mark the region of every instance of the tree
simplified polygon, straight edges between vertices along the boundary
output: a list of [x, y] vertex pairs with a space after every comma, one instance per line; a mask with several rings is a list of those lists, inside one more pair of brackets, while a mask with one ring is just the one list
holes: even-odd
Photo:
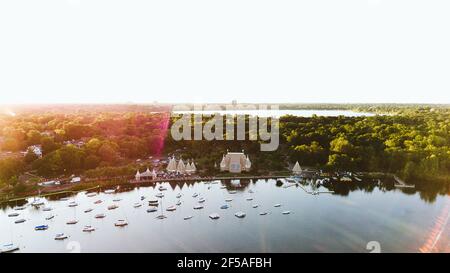
[[29, 130], [27, 134], [27, 141], [28, 145], [33, 145], [40, 144], [41, 139], [41, 135], [39, 131], [35, 130]]
[[27, 151], [26, 155], [25, 155], [24, 159], [27, 164], [31, 163], [39, 158], [36, 154], [33, 149], [29, 148]]
[[53, 138], [49, 137], [42, 137], [41, 140], [41, 146], [43, 155], [49, 154], [50, 153], [58, 149], [59, 145], [55, 143]]

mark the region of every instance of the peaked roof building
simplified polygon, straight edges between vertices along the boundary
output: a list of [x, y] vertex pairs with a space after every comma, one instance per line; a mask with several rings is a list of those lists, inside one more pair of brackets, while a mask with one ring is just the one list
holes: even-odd
[[220, 170], [223, 171], [227, 171], [233, 173], [239, 173], [243, 171], [250, 171], [251, 167], [251, 162], [249, 158], [249, 157], [244, 154], [244, 150], [241, 151], [243, 152], [228, 152], [227, 150], [227, 154], [223, 156], [220, 165]]
[[299, 161], [297, 161], [294, 166], [292, 170], [293, 173], [296, 174], [301, 174], [302, 172], [302, 170], [298, 162]]

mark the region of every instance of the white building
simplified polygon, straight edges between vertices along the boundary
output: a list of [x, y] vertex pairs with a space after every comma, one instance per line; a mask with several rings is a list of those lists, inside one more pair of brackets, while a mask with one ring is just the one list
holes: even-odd
[[135, 175], [135, 179], [136, 181], [147, 180], [155, 180], [157, 178], [157, 174], [155, 170], [150, 171], [148, 167], [147, 170], [141, 174], [138, 169]]
[[297, 161], [294, 166], [292, 170], [293, 173], [297, 175], [301, 174], [302, 172], [302, 170], [298, 162], [299, 161]]
[[243, 171], [250, 171], [251, 167], [251, 162], [249, 158], [249, 157], [244, 154], [244, 150], [241, 151], [243, 152], [228, 152], [227, 150], [227, 154], [223, 156], [222, 160], [220, 164], [220, 170], [223, 171], [227, 171], [233, 173], [240, 173]]
[[188, 174], [190, 174], [195, 173], [197, 169], [193, 160], [189, 161], [185, 164], [183, 160], [181, 159], [177, 161], [173, 155], [170, 159], [167, 167], [166, 170], [171, 173]]
[[42, 158], [42, 149], [40, 145], [31, 145], [33, 146], [29, 146], [28, 149], [35, 153], [39, 158]]

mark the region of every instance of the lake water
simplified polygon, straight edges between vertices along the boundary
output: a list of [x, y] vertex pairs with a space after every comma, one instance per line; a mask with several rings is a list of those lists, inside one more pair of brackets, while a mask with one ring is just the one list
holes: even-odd
[[374, 113], [361, 112], [357, 112], [349, 110], [272, 110], [268, 109], [266, 110], [224, 110], [212, 111], [208, 110], [200, 111], [173, 111], [174, 114], [195, 114], [212, 115], [217, 113], [221, 115], [248, 115], [264, 117], [280, 117], [286, 115], [290, 115], [302, 117], [312, 117], [313, 115], [322, 116], [329, 116], [333, 117], [340, 116], [356, 117], [363, 116], [374, 116]]
[[[83, 191], [65, 200], [45, 200], [46, 205], [38, 209], [28, 205], [25, 210], [16, 211], [10, 206], [0, 209], [0, 245], [11, 242], [20, 246], [19, 252], [68, 252], [72, 251], [91, 252], [369, 252], [367, 246], [372, 244], [379, 245], [382, 252], [417, 252], [421, 250], [450, 251], [449, 242], [450, 227], [448, 222], [450, 206], [449, 196], [438, 195], [431, 201], [425, 201], [420, 193], [411, 192], [407, 194], [392, 187], [368, 185], [360, 186], [320, 187], [319, 191], [336, 190], [337, 193], [309, 194], [310, 185], [306, 183], [283, 187], [276, 179], [256, 180], [179, 183], [165, 183], [144, 187], [130, 187], [122, 192], [114, 194], [101, 193], [94, 197], [88, 197]], [[166, 187], [158, 212], [148, 213], [148, 199], [155, 199], [160, 184]], [[182, 193], [181, 203], [175, 211], [166, 211], [167, 206], [175, 205], [178, 193]], [[71, 237], [63, 241], [54, 241], [54, 236], [62, 231]], [[129, 226], [115, 228], [114, 223], [120, 219], [128, 220]], [[204, 209], [193, 210], [200, 197], [205, 198]], [[97, 228], [94, 232], [88, 233], [81, 231], [86, 224]], [[34, 226], [48, 224], [50, 229], [43, 231], [35, 231]], [[240, 210], [246, 213], [246, 218], [237, 218], [234, 214]], [[212, 213], [218, 213], [221, 217], [215, 221], [208, 217]], [[104, 212], [107, 218], [95, 219], [93, 215]], [[74, 225], [66, 225], [67, 221], [75, 218], [80, 221]], [[116, 202], [120, 207], [112, 211], [106, 208]], [[17, 224], [13, 222], [20, 218], [27, 219], [25, 223]], [[74, 200], [80, 205], [73, 208], [67, 206]], [[161, 220], [156, 218], [162, 211], [167, 218]], [[52, 220], [44, 220], [50, 213], [56, 215]], [[19, 217], [7, 217], [12, 212], [20, 213]], [[143, 203], [143, 207], [133, 208], [135, 202]], [[52, 212], [44, 212], [43, 207], [52, 207]], [[225, 204], [231, 205], [227, 210], [219, 208]], [[83, 213], [87, 208], [93, 208], [93, 212]], [[103, 200], [102, 204], [93, 204], [97, 200]], [[192, 215], [192, 219], [184, 220], [187, 215]], [[267, 211], [268, 215], [258, 215], [263, 211]], [[292, 213], [286, 215], [281, 213], [288, 210]], [[259, 208], [252, 208], [253, 204], [258, 204]], [[199, 193], [198, 197], [193, 197], [193, 193]], [[229, 198], [233, 198], [232, 202], [225, 202]], [[140, 196], [146, 196], [142, 202]], [[278, 202], [282, 206], [274, 207]], [[249, 196], [254, 200], [248, 201]], [[122, 200], [114, 202], [118, 198]]]

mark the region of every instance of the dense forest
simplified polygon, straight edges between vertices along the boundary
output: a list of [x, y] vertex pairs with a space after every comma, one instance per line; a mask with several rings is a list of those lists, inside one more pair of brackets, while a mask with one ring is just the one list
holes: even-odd
[[[0, 146], [1, 150], [0, 167], [0, 188], [10, 185], [19, 189], [23, 186], [19, 179], [20, 175], [26, 172], [35, 174], [45, 178], [51, 178], [63, 175], [80, 174], [92, 177], [110, 175], [131, 175], [135, 170], [136, 159], [144, 159], [150, 156], [166, 156], [173, 153], [186, 159], [194, 158], [199, 170], [206, 174], [213, 174], [218, 172], [214, 165], [219, 163], [225, 150], [238, 151], [243, 149], [249, 154], [253, 164], [252, 173], [262, 173], [284, 171], [297, 160], [303, 166], [318, 168], [328, 171], [362, 171], [394, 173], [409, 181], [424, 180], [431, 182], [438, 181], [449, 183], [450, 171], [450, 108], [441, 106], [437, 107], [404, 106], [396, 108], [392, 105], [382, 106], [363, 106], [356, 109], [361, 111], [384, 112], [389, 114], [366, 117], [305, 117], [285, 116], [280, 119], [280, 148], [273, 152], [260, 152], [260, 143], [253, 141], [229, 141], [225, 140], [177, 141], [173, 140], [170, 133], [170, 127], [176, 118], [167, 113], [158, 113], [145, 111], [116, 111], [112, 109], [102, 112], [88, 110], [68, 113], [56, 112], [26, 112], [16, 115], [0, 115]], [[38, 145], [43, 153], [40, 159], [32, 149], [33, 145]]]

